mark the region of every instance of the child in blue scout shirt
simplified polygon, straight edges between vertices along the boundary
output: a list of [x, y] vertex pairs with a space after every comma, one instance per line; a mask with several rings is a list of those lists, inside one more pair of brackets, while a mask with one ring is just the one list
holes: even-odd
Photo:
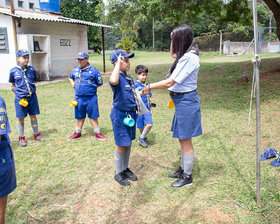
[[[36, 93], [36, 88], [35, 84], [36, 78], [36, 72], [33, 67], [28, 65], [29, 61], [29, 52], [25, 50], [18, 50], [16, 54], [18, 63], [16, 67], [12, 68], [10, 71], [9, 81], [12, 85], [11, 84], [11, 89], [15, 94], [15, 98], [14, 102], [15, 106], [17, 120], [17, 124], [19, 133], [19, 145], [23, 147], [27, 145], [24, 134], [24, 118], [29, 114], [31, 122], [31, 125], [33, 129], [34, 135], [35, 140], [44, 141], [41, 134], [38, 130], [38, 123], [36, 115], [40, 114], [38, 101]], [[27, 106], [21, 103], [24, 99], [28, 102]]]
[[[146, 107], [148, 108], [149, 112], [142, 115], [137, 115], [137, 127], [140, 131], [141, 135], [139, 139], [138, 138], [138, 143], [143, 147], [148, 147], [147, 140], [146, 135], [147, 137], [147, 135], [151, 129], [153, 124], [152, 118], [151, 107], [151, 102], [150, 97], [151, 99], [152, 95], [150, 92], [148, 95], [144, 95], [143, 94], [142, 99]], [[148, 73], [148, 69], [146, 66], [142, 65], [138, 65], [135, 69], [136, 77], [137, 75], [137, 79], [135, 82], [135, 88], [141, 91], [144, 87], [147, 77]]]
[[82, 137], [81, 131], [87, 114], [88, 114], [89, 119], [92, 126], [95, 134], [95, 138], [98, 140], [108, 140], [100, 131], [97, 118], [99, 117], [98, 103], [97, 94], [97, 88], [103, 85], [103, 81], [100, 72], [94, 67], [89, 64], [88, 60], [89, 56], [86, 52], [80, 52], [77, 57], [79, 66], [77, 66], [74, 68], [69, 76], [69, 80], [73, 88], [75, 88], [75, 98], [78, 104], [75, 107], [75, 119], [77, 119], [77, 124], [76, 129], [73, 135], [68, 138], [68, 140], [73, 140]]
[[114, 67], [113, 71], [110, 77], [109, 82], [113, 92], [113, 107], [110, 115], [112, 123], [116, 147], [114, 155], [115, 159], [115, 174], [114, 179], [120, 184], [124, 186], [130, 185], [130, 182], [128, 180], [136, 181], [137, 177], [128, 167], [131, 148], [132, 142], [135, 138], [135, 125], [131, 127], [127, 126], [123, 123], [124, 118], [128, 116], [135, 120], [136, 116], [137, 105], [139, 105], [138, 100], [136, 100], [135, 95], [136, 94], [133, 80], [131, 76], [126, 73], [130, 70], [130, 65], [129, 58], [134, 57], [134, 53], [128, 53], [124, 51], [120, 50], [116, 50], [111, 54], [110, 59]]
[[9, 123], [6, 110], [6, 106], [3, 98], [0, 95], [0, 223], [5, 223], [5, 213], [7, 202], [8, 194], [10, 194], [16, 187], [17, 186], [16, 181], [16, 177], [14, 159], [13, 153], [10, 144], [10, 140], [8, 134], [9, 133], [11, 132]]

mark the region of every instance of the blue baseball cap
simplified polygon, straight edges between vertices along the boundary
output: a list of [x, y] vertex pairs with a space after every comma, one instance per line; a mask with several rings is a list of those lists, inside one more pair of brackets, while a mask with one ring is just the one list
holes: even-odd
[[114, 64], [117, 60], [120, 55], [125, 58], [132, 58], [134, 57], [134, 53], [128, 53], [123, 50], [116, 50], [111, 54], [110, 59], [111, 63]]
[[83, 52], [79, 52], [77, 56], [77, 59], [82, 59], [89, 58], [89, 56], [87, 52], [81, 51]]
[[29, 52], [28, 51], [24, 49], [21, 49], [16, 52], [16, 57], [25, 56], [25, 55], [29, 55]]
[[277, 153], [278, 154], [276, 150], [273, 148], [268, 148], [264, 149], [264, 152], [261, 156], [260, 161], [265, 161], [263, 160], [269, 159], [275, 157], [276, 157]]

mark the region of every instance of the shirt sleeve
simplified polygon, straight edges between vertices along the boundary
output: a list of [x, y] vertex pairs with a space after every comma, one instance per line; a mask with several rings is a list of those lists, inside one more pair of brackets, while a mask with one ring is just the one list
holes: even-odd
[[97, 68], [95, 72], [96, 72], [96, 82], [97, 86], [102, 86], [103, 84], [103, 80], [101, 75], [99, 71], [98, 70]]
[[189, 75], [190, 74], [196, 69], [196, 65], [193, 62], [189, 57], [185, 57], [185, 58], [180, 59], [177, 64], [173, 72], [172, 73], [171, 78], [177, 83], [181, 84]]
[[0, 99], [0, 135], [7, 134], [11, 132], [10, 128], [9, 128], [7, 115], [5, 102], [4, 101], [3, 99]]
[[73, 69], [69, 76], [69, 78], [74, 80], [74, 71]]
[[34, 74], [33, 72], [34, 76], [34, 81], [38, 80], [37, 79], [37, 73], [35, 69], [33, 67]]
[[10, 72], [9, 79], [9, 83], [14, 83], [15, 81], [14, 77], [14, 73], [12, 69]]

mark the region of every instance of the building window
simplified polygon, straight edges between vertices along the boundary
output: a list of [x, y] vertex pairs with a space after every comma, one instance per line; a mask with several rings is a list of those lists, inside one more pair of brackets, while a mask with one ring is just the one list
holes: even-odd
[[10, 0], [6, 0], [5, 3], [6, 1], [6, 6], [10, 6]]
[[34, 3], [29, 3], [29, 9], [34, 9]]
[[18, 1], [18, 6], [19, 8], [23, 8], [23, 1]]
[[7, 29], [8, 28], [1, 28], [0, 26], [0, 54], [9, 54], [8, 40]]

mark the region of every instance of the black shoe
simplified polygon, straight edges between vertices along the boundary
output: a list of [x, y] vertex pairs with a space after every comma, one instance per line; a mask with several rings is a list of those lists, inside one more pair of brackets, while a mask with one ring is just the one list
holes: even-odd
[[191, 173], [190, 175], [188, 175], [185, 173], [183, 173], [180, 178], [171, 184], [172, 187], [180, 187], [192, 185], [192, 177]]
[[148, 145], [144, 138], [142, 138], [144, 139], [140, 138], [139, 137], [138, 142], [142, 147], [147, 148], [148, 146]]
[[183, 171], [181, 167], [180, 166], [176, 172], [169, 175], [167, 176], [170, 178], [180, 178], [183, 173]]
[[121, 185], [126, 186], [130, 185], [130, 183], [127, 179], [127, 177], [125, 173], [123, 172], [121, 172], [117, 174], [114, 176], [114, 179]]
[[126, 175], [127, 179], [132, 180], [130, 181], [134, 181], [138, 180], [137, 176], [128, 168], [122, 172]]

